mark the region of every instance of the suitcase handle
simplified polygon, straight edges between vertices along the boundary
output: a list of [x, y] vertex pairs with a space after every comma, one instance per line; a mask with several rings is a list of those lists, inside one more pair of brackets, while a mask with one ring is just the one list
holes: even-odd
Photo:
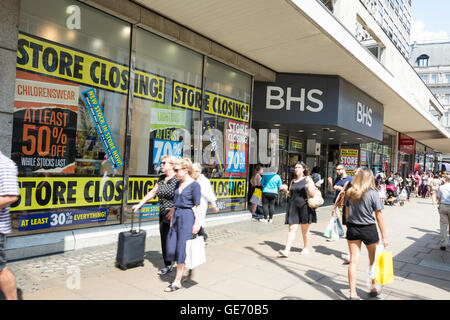
[[133, 234], [139, 234], [141, 229], [141, 208], [139, 208], [138, 215], [138, 231], [133, 230], [134, 222], [134, 212], [132, 213], [131, 224], [131, 228], [130, 232]]

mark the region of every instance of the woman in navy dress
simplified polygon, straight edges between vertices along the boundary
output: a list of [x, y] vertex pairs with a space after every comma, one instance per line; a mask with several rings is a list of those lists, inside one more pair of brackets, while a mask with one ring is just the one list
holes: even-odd
[[186, 158], [181, 160], [176, 161], [174, 167], [175, 174], [180, 181], [178, 187], [175, 191], [174, 200], [174, 207], [175, 211], [171, 217], [171, 225], [167, 240], [166, 251], [167, 249], [167, 259], [177, 262], [177, 267], [176, 276], [174, 282], [164, 290], [167, 292], [175, 291], [181, 288], [181, 280], [185, 270], [186, 248], [186, 242], [191, 239], [193, 234], [197, 234], [200, 230], [201, 224], [200, 214], [198, 209], [200, 204], [201, 196], [201, 186], [190, 175], [194, 172], [191, 160]]

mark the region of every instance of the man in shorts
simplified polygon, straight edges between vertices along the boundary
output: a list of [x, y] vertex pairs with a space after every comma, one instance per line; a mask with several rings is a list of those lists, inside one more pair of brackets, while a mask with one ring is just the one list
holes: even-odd
[[17, 175], [17, 168], [14, 162], [0, 152], [0, 289], [7, 300], [17, 300], [17, 290], [15, 277], [11, 270], [6, 265], [6, 257], [5, 253], [6, 243], [6, 234], [11, 233], [11, 222], [9, 210], [9, 206], [18, 200], [19, 193], [19, 189]]

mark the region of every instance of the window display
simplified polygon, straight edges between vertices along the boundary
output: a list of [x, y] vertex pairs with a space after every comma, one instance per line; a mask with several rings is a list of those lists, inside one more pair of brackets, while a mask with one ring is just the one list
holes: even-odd
[[[123, 178], [123, 158], [125, 118], [129, 73], [130, 25], [97, 10], [74, 1], [39, 1], [23, 0], [21, 4], [18, 44], [16, 83], [11, 157], [16, 162], [19, 171], [20, 199], [11, 208], [14, 232], [21, 234], [37, 231], [55, 231], [81, 227], [120, 223], [120, 206], [122, 202]], [[66, 22], [70, 15], [67, 8], [77, 4], [81, 18], [80, 28], [69, 28]]]

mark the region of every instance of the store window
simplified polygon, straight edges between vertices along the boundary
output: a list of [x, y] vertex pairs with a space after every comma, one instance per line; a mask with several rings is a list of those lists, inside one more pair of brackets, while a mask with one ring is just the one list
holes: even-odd
[[[172, 155], [177, 158], [187, 157], [193, 159], [193, 150], [195, 125], [201, 128], [201, 104], [203, 59], [201, 55], [179, 45], [144, 30], [137, 28], [136, 39], [136, 67], [133, 97], [133, 110], [131, 124], [131, 145], [129, 167], [130, 176], [129, 195], [137, 194], [128, 203], [137, 203], [140, 197], [152, 189], [160, 173], [161, 156]], [[159, 208], [155, 199], [143, 208], [146, 214], [142, 218], [152, 219], [158, 216]]]
[[19, 170], [20, 199], [11, 208], [14, 235], [72, 229], [120, 223], [123, 183], [125, 117], [129, 76], [130, 28], [129, 24], [76, 1], [62, 0], [22, 0], [21, 5], [18, 40], [16, 86], [14, 109], [13, 136], [11, 155]]
[[218, 198], [218, 205], [223, 210], [240, 210], [245, 209], [246, 201], [246, 182], [248, 163], [248, 150], [251, 92], [251, 76], [232, 68], [212, 59], [208, 59], [206, 70], [205, 102], [203, 110], [203, 145], [202, 160], [206, 175], [211, 179]]

